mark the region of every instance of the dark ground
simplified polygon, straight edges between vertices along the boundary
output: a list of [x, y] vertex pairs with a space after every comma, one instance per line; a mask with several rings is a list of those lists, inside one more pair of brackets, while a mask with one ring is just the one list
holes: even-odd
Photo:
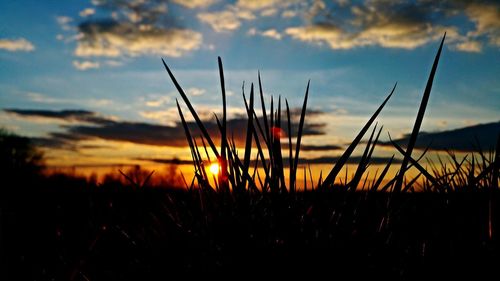
[[449, 194], [427, 193], [402, 194], [347, 192], [340, 189], [305, 193], [264, 195], [233, 194], [144, 188], [139, 190], [113, 182], [98, 186], [77, 179], [62, 177], [35, 179], [2, 187], [1, 206], [1, 236], [2, 280], [153, 280], [184, 279], [200, 275], [206, 278], [210, 276], [237, 278], [281, 276], [325, 276], [320, 279], [335, 279], [341, 275], [356, 279], [375, 278], [413, 280], [444, 279], [471, 277], [476, 280], [482, 276], [499, 277], [498, 215], [499, 191], [472, 190], [457, 191]]

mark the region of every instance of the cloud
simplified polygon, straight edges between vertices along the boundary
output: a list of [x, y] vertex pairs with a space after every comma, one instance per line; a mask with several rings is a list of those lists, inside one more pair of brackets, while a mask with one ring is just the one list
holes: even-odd
[[94, 124], [101, 125], [109, 123], [114, 121], [109, 118], [103, 117], [91, 111], [83, 110], [63, 110], [59, 111], [45, 110], [14, 109], [3, 109], [4, 112], [26, 118], [43, 118], [56, 119], [65, 121], [70, 122], [81, 122]]
[[212, 29], [217, 32], [226, 32], [233, 31], [239, 28], [243, 21], [249, 21], [258, 19], [257, 14], [262, 17], [269, 17], [278, 14], [281, 10], [285, 9], [291, 5], [300, 2], [294, 0], [290, 1], [268, 0], [240, 0], [233, 4], [225, 5], [222, 10], [199, 13], [197, 16], [200, 21], [211, 26]]
[[272, 38], [278, 40], [280, 40], [282, 37], [280, 33], [276, 30], [275, 29], [271, 29], [261, 32], [262, 36]]
[[77, 104], [81, 106], [82, 104], [86, 104], [90, 106], [97, 107], [109, 106], [109, 105], [113, 104], [113, 101], [108, 99], [99, 99], [89, 98], [81, 99], [61, 98], [57, 98], [44, 95], [40, 93], [32, 92], [28, 92], [26, 95], [30, 101], [47, 104]]
[[[104, 16], [98, 18], [85, 18], [76, 27], [76, 47], [73, 54], [79, 57], [107, 57], [114, 58], [124, 56], [133, 57], [147, 55], [155, 55], [175, 57], [180, 57], [200, 48], [203, 40], [202, 34], [196, 31], [178, 26], [175, 19], [169, 14], [166, 3], [162, 1], [127, 1], [97, 0], [92, 3], [102, 11]], [[71, 20], [67, 17], [59, 17], [58, 21], [63, 29], [67, 29]], [[106, 17], [105, 12], [109, 13]]]
[[[65, 122], [61, 127], [66, 131], [62, 133], [52, 133], [49, 139], [42, 139], [47, 147], [50, 140], [54, 144], [64, 144], [64, 147], [75, 147], [80, 140], [98, 139], [114, 141], [118, 141], [157, 146], [163, 146], [186, 147], [187, 143], [182, 125], [177, 121], [173, 124], [165, 125], [138, 122], [122, 121], [103, 116], [91, 111], [81, 110], [63, 110], [59, 111], [41, 110], [9, 109], [3, 109], [6, 113], [29, 119], [36, 120], [40, 118], [45, 118], [57, 120]], [[246, 138], [246, 132], [247, 122], [246, 118], [238, 118], [228, 119], [227, 124], [230, 135], [234, 137], [236, 145], [243, 146]], [[303, 136], [314, 135], [322, 135], [325, 124], [319, 123], [307, 123], [306, 121], [303, 132]], [[219, 137], [219, 127], [213, 119], [204, 121], [204, 125], [209, 133], [214, 139], [215, 142], [220, 142]], [[194, 121], [188, 121], [188, 126], [193, 136], [200, 136], [201, 134]], [[298, 127], [298, 117], [294, 116], [292, 119], [292, 132], [296, 132]], [[320, 150], [325, 150], [336, 149], [336, 147], [329, 145], [325, 145], [316, 147]], [[308, 146], [311, 150], [315, 147], [306, 145], [306, 150]], [[284, 131], [288, 131], [285, 124]]]
[[12, 52], [22, 51], [26, 52], [30, 52], [34, 50], [35, 50], [35, 46], [29, 41], [28, 40], [23, 38], [18, 38], [20, 39], [0, 39], [0, 49], [6, 50]]
[[264, 17], [268, 17], [273, 16], [276, 14], [277, 14], [278, 10], [275, 8], [271, 8], [269, 9], [263, 10], [260, 14], [260, 16]]
[[241, 24], [241, 18], [234, 11], [228, 10], [217, 12], [209, 12], [199, 13], [197, 16], [200, 21], [209, 25], [217, 32], [233, 31], [239, 28]]
[[[329, 164], [331, 165], [335, 163], [339, 160], [339, 157], [320, 157], [316, 158], [299, 158], [299, 165], [320, 164]], [[133, 160], [145, 161], [149, 161], [154, 163], [169, 164], [192, 164], [192, 160], [183, 160], [168, 158], [170, 159], [160, 158], [134, 158]], [[392, 159], [389, 157], [371, 157], [370, 162], [372, 164], [387, 164]], [[351, 156], [347, 161], [348, 164], [358, 164], [361, 160], [361, 156]], [[289, 163], [289, 158], [284, 156], [283, 161], [284, 167], [288, 167]], [[401, 163], [401, 160], [394, 158], [391, 163]], [[250, 161], [250, 166], [255, 166], [255, 160]]]
[[187, 94], [193, 96], [200, 96], [205, 94], [206, 92], [206, 90], [205, 89], [193, 87], [194, 88], [188, 88], [186, 91]]
[[56, 19], [57, 22], [61, 28], [62, 29], [65, 31], [68, 31], [72, 29], [72, 28], [70, 25], [70, 23], [74, 20], [70, 17], [66, 16], [57, 16]]
[[163, 95], [161, 96], [156, 96], [155, 94], [156, 97], [151, 98], [145, 101], [145, 105], [148, 107], [159, 107], [164, 105], [170, 102], [171, 98], [168, 96]]
[[[414, 49], [440, 39], [446, 30], [449, 46], [455, 50], [469, 52], [480, 52], [483, 46], [481, 38], [486, 37], [490, 45], [500, 46], [500, 2], [486, 1], [416, 1], [396, 1], [374, 0], [372, 1], [363, 1], [349, 6], [343, 1], [326, 4], [322, 1], [315, 1], [313, 5], [304, 12], [304, 25], [288, 26], [284, 32], [295, 40], [321, 45], [325, 45], [332, 49], [349, 49], [368, 46], [376, 46], [386, 48]], [[473, 30], [466, 24], [458, 24], [459, 21], [463, 22], [465, 18], [473, 24]]]
[[[483, 151], [486, 151], [495, 147], [498, 135], [500, 132], [500, 122], [494, 122], [461, 128], [453, 130], [433, 133], [429, 133], [421, 132], [418, 137], [415, 148], [424, 149], [430, 146], [430, 149], [437, 150], [473, 151], [478, 151], [478, 143]], [[402, 138], [393, 140], [404, 148], [407, 144], [410, 136], [406, 136]], [[381, 145], [393, 146], [390, 142], [384, 142]]]
[[[325, 145], [313, 145], [301, 144], [300, 149], [302, 151], [324, 151], [339, 150], [343, 149], [343, 147], [338, 145], [329, 144]], [[282, 143], [282, 148], [284, 149], [288, 149], [288, 143]]]
[[273, 29], [266, 30], [264, 31], [260, 31], [255, 28], [250, 28], [247, 32], [246, 34], [250, 36], [260, 35], [261, 36], [271, 38], [276, 40], [280, 40], [282, 37], [282, 36], [277, 30]]
[[77, 47], [74, 52], [76, 56], [83, 57], [97, 56], [112, 57], [117, 57], [123, 55], [135, 56], [146, 55], [163, 55], [173, 57], [180, 57], [191, 51], [198, 49], [201, 45], [202, 41], [202, 34], [189, 29], [167, 28], [159, 28], [152, 26], [139, 26], [129, 23], [122, 23], [114, 21], [91, 21], [79, 24], [79, 30], [83, 36], [78, 41]]
[[287, 1], [273, 0], [238, 0], [236, 4], [238, 7], [245, 8], [251, 10], [258, 10], [268, 8], [275, 6], [281, 2], [285, 2]]
[[79, 15], [82, 17], [87, 17], [95, 14], [95, 9], [93, 8], [86, 8], [80, 12]]
[[219, 1], [217, 0], [171, 0], [175, 3], [183, 6], [190, 9], [201, 8], [206, 8], [214, 4]]
[[286, 10], [282, 12], [281, 17], [284, 18], [292, 18], [298, 15], [297, 11], [291, 10]]
[[478, 41], [466, 41], [468, 42], [464, 42], [456, 44], [454, 47], [458, 50], [466, 52], [474, 52], [476, 53], [481, 52], [482, 48], [482, 43]]
[[100, 67], [100, 63], [99, 62], [87, 61], [80, 61], [74, 60], [73, 63], [73, 65], [76, 69], [84, 71], [90, 69], [96, 69]]
[[433, 25], [429, 22], [425, 20], [425, 16], [421, 15], [413, 15], [419, 11], [414, 11], [409, 7], [397, 10], [383, 9], [377, 6], [369, 8], [362, 8], [355, 6], [351, 9], [354, 16], [352, 19], [343, 21], [339, 23], [331, 22], [320, 22], [304, 26], [290, 27], [285, 30], [285, 33], [297, 40], [319, 44], [325, 44], [332, 49], [349, 49], [366, 46], [378, 46], [388, 48], [395, 48], [412, 49], [424, 45], [441, 37], [447, 30], [449, 42], [455, 40], [458, 36], [457, 28], [440, 25]]
[[489, 3], [473, 2], [471, 1], [465, 9], [465, 13], [471, 21], [475, 23], [475, 30], [470, 32], [467, 36], [476, 37], [484, 35], [489, 39], [489, 43], [495, 46], [500, 47], [500, 3]]

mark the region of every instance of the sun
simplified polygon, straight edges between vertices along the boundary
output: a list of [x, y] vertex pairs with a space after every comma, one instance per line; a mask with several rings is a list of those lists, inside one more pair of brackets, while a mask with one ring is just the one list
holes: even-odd
[[210, 165], [209, 169], [212, 174], [217, 175], [220, 171], [220, 165], [218, 163], [214, 163]]

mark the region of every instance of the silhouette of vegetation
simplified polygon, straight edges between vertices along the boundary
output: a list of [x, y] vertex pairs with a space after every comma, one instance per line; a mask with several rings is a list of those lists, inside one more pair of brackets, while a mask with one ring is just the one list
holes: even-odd
[[[224, 75], [221, 59], [219, 63], [223, 105], [223, 116], [216, 116], [221, 138], [220, 146], [215, 144], [193, 106], [165, 62], [165, 68], [198, 126], [202, 135], [194, 135], [185, 122], [184, 112], [178, 102], [178, 109], [192, 157], [195, 174], [193, 179], [174, 180], [183, 188], [156, 188], [153, 182], [156, 174], [136, 167], [108, 177], [101, 182], [57, 174], [44, 177], [30, 194], [13, 194], [6, 200], [2, 198], [2, 252], [4, 256], [7, 280], [143, 280], [205, 278], [215, 277], [219, 279], [289, 277], [305, 274], [309, 280], [315, 277], [361, 279], [410, 280], [482, 278], [498, 275], [497, 265], [500, 260], [498, 237], [500, 229], [499, 211], [500, 195], [498, 187], [500, 159], [500, 138], [496, 132], [491, 136], [498, 139], [495, 150], [487, 152], [479, 151], [460, 158], [450, 151], [447, 162], [420, 164], [427, 151], [416, 158], [412, 152], [422, 121], [444, 39], [436, 56], [410, 140], [405, 149], [393, 141], [396, 151], [405, 159], [397, 175], [390, 177], [387, 173], [393, 162], [394, 156], [371, 182], [366, 175], [382, 129], [374, 122], [395, 91], [395, 86], [325, 177], [313, 178], [307, 166], [299, 164], [301, 140], [309, 92], [306, 88], [296, 140], [291, 139], [290, 125], [286, 136], [281, 134], [282, 123], [290, 123], [289, 101], [272, 98], [267, 113], [262, 82], [259, 75], [259, 92], [262, 118], [258, 118], [253, 84], [248, 99], [243, 93], [248, 119], [244, 152], [239, 154], [226, 126], [226, 111]], [[357, 147], [365, 144], [362, 155], [352, 177], [343, 177], [340, 173]], [[220, 164], [220, 172], [216, 175], [207, 172], [208, 162]], [[412, 167], [420, 172], [416, 177], [408, 177], [407, 172]], [[304, 183], [297, 183], [297, 173], [304, 173]], [[366, 143], [360, 140], [372, 129]], [[289, 142], [283, 151], [281, 141]]]
[[31, 142], [29, 138], [22, 137], [9, 132], [6, 130], [0, 128], [0, 168], [5, 176], [10, 178], [22, 176], [26, 176], [38, 174], [44, 169], [43, 155]]

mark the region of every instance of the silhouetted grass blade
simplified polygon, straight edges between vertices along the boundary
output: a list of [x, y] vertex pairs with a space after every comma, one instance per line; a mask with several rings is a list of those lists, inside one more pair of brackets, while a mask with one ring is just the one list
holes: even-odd
[[379, 114], [383, 108], [394, 92], [397, 85], [396, 83], [390, 93], [376, 111], [361, 130], [339, 159], [335, 165], [324, 180], [323, 183], [323, 187], [333, 186], [336, 177], [341, 170], [344, 165], [346, 164], [348, 159], [356, 147], [359, 143], [366, 132]]
[[422, 99], [414, 126], [408, 144], [406, 148], [406, 152], [401, 165], [400, 172], [397, 179], [395, 186], [394, 191], [398, 192], [401, 191], [402, 182], [404, 177], [404, 172], [411, 156], [413, 149], [416, 143], [417, 137], [422, 123], [432, 87], [433, 82], [434, 78], [437, 68], [443, 45], [446, 37], [446, 32], [443, 37], [441, 42], [432, 67]]
[[310, 84], [310, 80], [309, 80], [307, 85], [302, 108], [300, 117], [298, 130], [297, 137], [295, 153], [293, 165], [293, 170], [291, 174], [290, 185], [290, 186], [294, 186], [296, 177], [296, 173], [298, 164], [300, 149], [303, 132], [303, 129], [304, 125], [307, 106], [308, 97]]
[[179, 93], [190, 111], [196, 122], [198, 127], [199, 128], [209, 144], [213, 152], [216, 156], [217, 158], [221, 156], [220, 155], [215, 145], [202, 122], [197, 113], [190, 102], [182, 88], [179, 84], [171, 71], [165, 62], [162, 57], [162, 60], [163, 64], [167, 71], [171, 79]]

